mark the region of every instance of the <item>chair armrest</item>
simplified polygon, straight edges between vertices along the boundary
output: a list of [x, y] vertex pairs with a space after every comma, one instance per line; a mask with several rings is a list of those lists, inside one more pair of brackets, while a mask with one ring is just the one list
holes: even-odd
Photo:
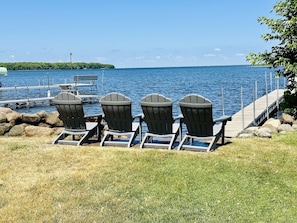
[[140, 114], [135, 115], [131, 118], [133, 118], [133, 121], [138, 118], [140, 123], [141, 121], [142, 123], [144, 116], [141, 112]]
[[183, 119], [184, 118], [182, 114], [179, 115], [174, 117], [173, 116], [174, 121]]
[[133, 115], [133, 119], [138, 118], [143, 118], [144, 115], [141, 113], [139, 114], [138, 114], [134, 116]]
[[214, 122], [222, 122], [226, 123], [227, 121], [231, 121], [232, 119], [232, 117], [230, 116], [223, 115], [225, 116], [222, 116], [216, 119], [214, 119]]

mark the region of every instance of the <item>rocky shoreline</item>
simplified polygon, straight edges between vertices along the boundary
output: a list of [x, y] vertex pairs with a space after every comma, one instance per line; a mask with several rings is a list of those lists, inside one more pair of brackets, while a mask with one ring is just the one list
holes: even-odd
[[[56, 135], [60, 134], [63, 129], [63, 122], [59, 118], [58, 112], [47, 113], [43, 110], [38, 112], [34, 114], [23, 113], [19, 113], [9, 108], [0, 107], [0, 136], [47, 136]], [[283, 133], [295, 131], [297, 130], [297, 121], [291, 116], [287, 114], [282, 114], [280, 118], [276, 119], [275, 118], [271, 118], [265, 122], [262, 126], [250, 127], [240, 132], [237, 137], [241, 138], [260, 137], [267, 138], [271, 138], [274, 133]]]
[[292, 132], [297, 130], [297, 120], [294, 119], [291, 115], [283, 113], [278, 119], [274, 118], [271, 118], [266, 121], [262, 126], [256, 126], [247, 128], [239, 133], [237, 136], [239, 138], [261, 137], [264, 138], [271, 138], [274, 133], [283, 133]]
[[48, 114], [44, 110], [34, 114], [19, 113], [9, 108], [0, 107], [0, 136], [45, 136], [58, 135], [63, 129], [63, 122], [59, 118], [58, 112], [52, 112]]

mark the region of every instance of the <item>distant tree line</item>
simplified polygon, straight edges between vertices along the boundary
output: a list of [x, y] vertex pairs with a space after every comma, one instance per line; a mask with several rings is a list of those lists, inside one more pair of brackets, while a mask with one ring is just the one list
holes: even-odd
[[104, 64], [92, 62], [91, 63], [77, 62], [72, 63], [70, 62], [58, 62], [54, 63], [38, 62], [21, 62], [1, 63], [0, 61], [0, 67], [5, 67], [9, 70], [57, 70], [78, 69], [99, 69], [103, 68], [107, 69], [111, 69], [115, 68], [114, 65], [108, 64]]

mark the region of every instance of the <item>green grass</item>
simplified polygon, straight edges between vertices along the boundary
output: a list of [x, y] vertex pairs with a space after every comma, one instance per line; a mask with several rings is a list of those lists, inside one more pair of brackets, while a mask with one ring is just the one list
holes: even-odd
[[296, 222], [297, 216], [297, 145], [297, 132], [284, 135], [274, 135], [272, 139], [232, 139], [232, 143], [219, 147], [218, 151], [207, 153], [180, 151], [170, 151], [158, 149], [147, 149], [141, 150], [136, 146], [131, 149], [106, 147], [101, 148], [97, 145], [85, 145], [81, 147], [50, 145], [51, 138], [17, 138], [0, 137], [0, 222], [208, 222]]

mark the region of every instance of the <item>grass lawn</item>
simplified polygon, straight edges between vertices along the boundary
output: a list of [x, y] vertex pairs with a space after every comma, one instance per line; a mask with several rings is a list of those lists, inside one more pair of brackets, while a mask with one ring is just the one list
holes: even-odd
[[101, 147], [97, 144], [84, 145], [80, 147], [72, 146], [51, 145], [52, 138], [6, 137], [0, 137], [0, 222], [146, 222], [254, 222], [297, 222], [297, 132], [283, 135], [274, 135], [272, 139], [232, 139], [231, 143], [220, 147], [217, 151], [208, 153], [154, 149], [146, 149], [140, 150], [138, 144], [130, 149], [117, 147]]

